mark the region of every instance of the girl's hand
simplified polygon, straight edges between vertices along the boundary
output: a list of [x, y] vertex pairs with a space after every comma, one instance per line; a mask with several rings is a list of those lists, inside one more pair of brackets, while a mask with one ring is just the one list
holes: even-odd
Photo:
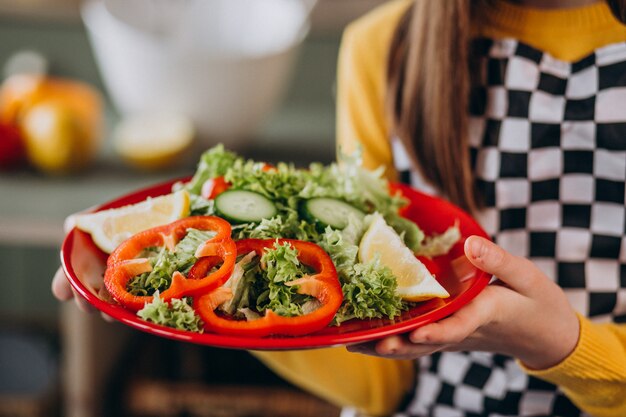
[[[52, 280], [51, 289], [54, 296], [60, 301], [67, 301], [73, 299], [80, 310], [87, 312], [93, 312], [97, 310], [85, 300], [74, 292], [61, 266], [56, 272]], [[75, 226], [75, 215], [72, 215], [65, 219], [64, 226], [64, 231], [66, 234]], [[103, 318], [108, 321], [114, 321], [111, 317], [101, 312]]]
[[[95, 309], [83, 299], [75, 294], [61, 266], [56, 272], [53, 278], [51, 288], [53, 295], [60, 301], [66, 301], [74, 299], [78, 307], [83, 311], [87, 312], [91, 312]], [[66, 217], [63, 225], [64, 233], [67, 234], [75, 225], [75, 214]]]
[[[67, 301], [73, 299], [78, 308], [83, 312], [92, 313], [96, 311], [96, 309], [80, 296], [74, 292], [62, 268], [58, 268], [53, 278], [51, 287], [53, 295], [60, 301]], [[102, 318], [106, 321], [111, 322], [115, 321], [112, 317], [104, 313], [101, 313]]]
[[53, 278], [51, 287], [53, 295], [60, 301], [67, 301], [73, 299], [81, 310], [87, 312], [91, 312], [95, 309], [81, 297], [75, 294], [62, 268], [58, 268]]
[[511, 255], [503, 249], [483, 238], [472, 236], [466, 240], [464, 249], [467, 257], [474, 266], [498, 277], [500, 281], [487, 287], [472, 301], [449, 317], [438, 322], [423, 326], [405, 335], [392, 336], [374, 343], [349, 346], [350, 351], [397, 359], [413, 359], [439, 351], [487, 351], [504, 354], [517, 358], [530, 368], [543, 369], [556, 365], [568, 356], [576, 346], [579, 335], [579, 322], [563, 291], [527, 259]]

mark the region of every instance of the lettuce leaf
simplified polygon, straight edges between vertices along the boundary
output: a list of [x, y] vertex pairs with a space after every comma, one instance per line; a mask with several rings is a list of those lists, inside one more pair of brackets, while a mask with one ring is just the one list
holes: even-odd
[[[379, 212], [412, 250], [433, 253], [449, 245], [450, 235], [443, 236], [439, 239], [426, 241], [420, 227], [398, 215], [398, 211], [407, 201], [399, 195], [390, 195], [387, 181], [383, 177], [382, 169], [371, 171], [364, 169], [359, 151], [349, 155], [340, 153], [337, 163], [328, 165], [310, 164], [307, 169], [296, 168], [293, 164], [279, 163], [271, 170], [265, 170], [265, 164], [243, 158], [219, 145], [202, 154], [195, 176], [188, 184], [182, 185], [191, 193], [191, 209], [193, 214], [215, 214], [213, 203], [199, 196], [203, 184], [208, 179], [221, 176], [235, 189], [254, 191], [272, 200], [278, 209], [276, 217], [259, 222], [233, 225], [233, 239], [256, 238], [264, 239], [287, 238], [315, 242], [328, 252], [336, 266], [344, 294], [344, 302], [334, 321], [340, 323], [351, 318], [396, 317], [407, 306], [395, 294], [396, 281], [389, 269], [373, 261], [364, 265], [358, 261], [358, 244], [366, 226], [363, 220], [351, 219], [344, 230], [329, 228], [320, 231], [312, 224], [301, 219], [298, 210], [300, 203], [304, 200], [316, 197], [326, 197], [340, 199], [367, 213]], [[228, 308], [229, 312], [241, 316], [250, 309], [261, 313], [269, 307], [278, 314], [289, 316], [302, 313], [302, 307], [311, 297], [306, 298], [296, 293], [294, 288], [285, 286], [283, 282], [302, 276], [306, 268], [299, 263], [293, 249], [283, 245], [278, 245], [263, 256], [262, 260], [249, 267], [236, 287], [237, 298]], [[165, 288], [168, 283], [155, 273], [151, 279], [150, 291]]]
[[407, 306], [395, 293], [397, 282], [390, 269], [381, 265], [376, 259], [368, 263], [359, 263], [355, 264], [345, 272], [345, 276], [348, 280], [343, 284], [344, 302], [337, 313], [334, 320], [336, 324], [355, 318], [361, 319], [386, 317], [393, 318], [399, 315]]
[[363, 319], [368, 318], [397, 317], [407, 305], [394, 293], [397, 286], [396, 280], [389, 268], [384, 267], [376, 260], [366, 264], [358, 262], [358, 244], [363, 234], [368, 221], [367, 217], [362, 221], [352, 217], [348, 225], [342, 232], [328, 227], [318, 243], [331, 257], [336, 267], [344, 296], [344, 301], [334, 319], [334, 323], [337, 324], [355, 318]]
[[230, 287], [233, 292], [233, 299], [219, 307], [239, 320], [249, 316], [253, 313], [263, 315], [267, 309], [271, 309], [277, 314], [284, 316], [295, 316], [303, 314], [303, 308], [312, 297], [306, 295], [298, 294], [296, 287], [284, 285], [289, 281], [300, 278], [309, 272], [308, 268], [299, 262], [296, 249], [287, 243], [283, 244], [276, 243], [273, 247], [266, 250], [262, 257], [251, 257], [247, 254], [237, 262], [236, 270], [225, 286]]
[[179, 241], [173, 252], [172, 252], [163, 247], [157, 252], [148, 253], [148, 258], [152, 266], [152, 271], [134, 277], [128, 284], [128, 289], [131, 294], [136, 295], [151, 295], [158, 291], [163, 291], [170, 286], [172, 274], [176, 271], [186, 274], [197, 260], [194, 255], [198, 246], [205, 241], [213, 237], [216, 233], [209, 231], [202, 231], [195, 229], [188, 229], [185, 237]]
[[160, 297], [158, 290], [154, 295], [152, 302], [145, 304], [144, 308], [138, 311], [137, 315], [141, 318], [147, 321], [181, 330], [203, 333], [203, 324], [200, 318], [195, 312], [188, 299], [172, 299], [169, 304], [163, 301]]
[[308, 241], [316, 241], [319, 234], [313, 225], [299, 218], [297, 211], [291, 210], [285, 210], [280, 214], [270, 219], [264, 219], [258, 223], [247, 223], [239, 225], [233, 225], [233, 237], [237, 240], [247, 238], [270, 239], [274, 239], [278, 237]]
[[461, 239], [461, 234], [458, 220], [455, 224], [442, 233], [434, 235], [428, 237], [416, 252], [417, 255], [429, 257], [434, 257], [448, 253], [453, 246]]
[[[293, 217], [297, 217], [298, 204], [303, 200], [318, 197], [328, 197], [343, 200], [367, 213], [380, 212], [385, 218], [396, 216], [399, 208], [406, 204], [406, 200], [399, 195], [390, 195], [387, 182], [383, 177], [382, 170], [370, 171], [362, 168], [360, 154], [340, 155], [339, 162], [326, 165], [315, 163], [309, 165], [308, 169], [298, 169], [293, 164], [279, 163], [270, 171], [265, 170], [265, 164], [240, 157], [219, 145], [205, 152], [202, 156], [195, 175], [191, 181], [184, 186], [191, 194], [199, 195], [203, 183], [208, 179], [222, 175], [232, 188], [257, 192], [272, 200], [279, 210], [278, 217], [287, 218], [293, 223]], [[411, 228], [411, 234], [415, 229], [416, 225], [395, 222], [399, 233]], [[192, 198], [192, 207], [203, 207], [202, 203]], [[210, 204], [205, 203], [204, 210], [211, 211]], [[284, 228], [294, 227], [292, 223]], [[285, 237], [280, 235], [270, 237]]]
[[305, 266], [300, 263], [297, 256], [297, 250], [287, 243], [283, 244], [276, 243], [273, 248], [266, 250], [261, 258], [261, 264], [264, 271], [264, 276], [268, 287], [258, 296], [256, 304], [258, 312], [267, 309], [271, 309], [277, 314], [284, 316], [293, 316], [302, 315], [302, 305], [312, 298], [306, 295], [298, 294], [295, 286], [289, 286], [285, 285], [286, 282], [301, 278], [308, 272]]
[[235, 153], [225, 150], [222, 144], [220, 144], [203, 153], [201, 157], [195, 174], [189, 183], [184, 186], [190, 193], [198, 195], [201, 193], [202, 186], [206, 180], [220, 176], [224, 176], [230, 167], [235, 161], [241, 159]]
[[242, 257], [235, 265], [233, 272], [230, 277], [223, 286], [232, 290], [232, 298], [218, 307], [229, 315], [238, 317], [245, 316], [245, 312], [253, 311], [249, 308], [250, 304], [250, 292], [256, 280], [256, 274], [259, 270], [258, 259], [255, 252], [250, 252]]

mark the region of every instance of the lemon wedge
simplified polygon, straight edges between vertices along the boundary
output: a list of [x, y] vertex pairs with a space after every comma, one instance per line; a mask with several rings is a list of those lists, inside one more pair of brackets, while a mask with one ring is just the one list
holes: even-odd
[[417, 259], [413, 253], [405, 244], [393, 228], [388, 225], [380, 214], [374, 214], [370, 225], [364, 234], [359, 245], [359, 259], [363, 262], [368, 262], [378, 256], [381, 264], [390, 268], [397, 281], [398, 286], [396, 292], [403, 300], [415, 302], [422, 301], [433, 298], [446, 298], [450, 295], [439, 283], [422, 262]]
[[192, 122], [184, 116], [172, 114], [140, 114], [125, 117], [117, 124], [113, 133], [113, 142], [114, 148], [121, 157], [130, 164], [139, 168], [147, 170], [156, 170], [173, 166], [181, 159], [187, 150], [191, 147], [195, 134]]
[[189, 215], [190, 204], [189, 193], [185, 190], [181, 190], [174, 193], [148, 199], [139, 203], [118, 208], [92, 213], [75, 215], [73, 222], [76, 227], [86, 232], [90, 233], [95, 244], [106, 253], [111, 253], [122, 242], [134, 234], [150, 228], [170, 223]]

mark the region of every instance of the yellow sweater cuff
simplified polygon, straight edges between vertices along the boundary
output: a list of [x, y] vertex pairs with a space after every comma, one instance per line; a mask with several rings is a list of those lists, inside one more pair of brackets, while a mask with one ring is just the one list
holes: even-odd
[[584, 410], [598, 417], [621, 417], [626, 416], [626, 325], [610, 324], [594, 324], [579, 314], [580, 334], [578, 344], [572, 353], [560, 363], [550, 368], [542, 370], [533, 370], [526, 367], [521, 363], [522, 368], [530, 375], [538, 377], [561, 387], [571, 400]]

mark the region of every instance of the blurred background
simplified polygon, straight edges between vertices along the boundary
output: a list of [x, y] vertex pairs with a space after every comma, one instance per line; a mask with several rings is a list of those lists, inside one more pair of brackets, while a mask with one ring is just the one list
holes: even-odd
[[334, 85], [340, 36], [347, 23], [385, 0], [10, 0], [0, 0], [0, 279], [4, 288], [0, 292], [0, 416], [306, 416], [339, 415], [339, 410], [300, 391], [272, 375], [248, 353], [181, 344], [150, 336], [78, 311], [72, 303], [60, 304], [50, 294], [50, 281], [59, 264], [59, 248], [63, 238], [63, 220], [69, 214], [163, 180], [192, 174], [201, 151], [218, 143], [249, 157], [270, 162], [286, 160], [302, 166], [314, 161], [328, 163], [334, 159]]

